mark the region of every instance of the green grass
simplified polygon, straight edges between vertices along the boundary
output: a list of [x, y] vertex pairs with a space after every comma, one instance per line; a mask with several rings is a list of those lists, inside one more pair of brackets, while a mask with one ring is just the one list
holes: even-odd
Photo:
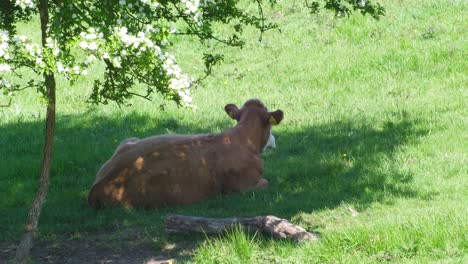
[[[262, 43], [257, 42], [258, 33], [246, 31], [251, 38], [243, 50], [217, 47], [226, 54], [225, 61], [205, 83], [193, 93], [198, 110], [193, 112], [168, 104], [166, 111], [160, 112], [158, 99], [148, 102], [135, 99], [132, 107], [90, 106], [84, 102], [90, 93], [92, 78], [69, 88], [63, 79], [59, 79], [57, 127], [50, 190], [39, 224], [40, 234], [44, 239], [79, 233], [85, 235], [100, 230], [114, 230], [137, 226], [148, 227], [154, 235], [163, 235], [163, 218], [168, 212], [216, 217], [250, 216], [271, 214], [286, 218], [320, 234], [321, 241], [314, 244], [294, 244], [234, 231], [225, 236], [204, 238], [190, 261], [200, 263], [313, 263], [317, 262], [364, 263], [387, 262], [410, 263], [462, 263], [467, 261], [468, 208], [467, 109], [468, 83], [467, 4], [463, 1], [383, 1], [388, 13], [380, 22], [358, 15], [346, 20], [334, 20], [324, 13], [317, 16], [309, 15], [290, 0], [267, 12], [281, 26], [281, 32], [271, 31], [264, 34]], [[285, 120], [273, 130], [277, 138], [277, 149], [263, 155], [265, 176], [270, 182], [269, 189], [237, 195], [216, 197], [197, 204], [150, 210], [128, 210], [117, 208], [96, 211], [87, 206], [86, 197], [98, 168], [109, 158], [120, 141], [126, 138], [168, 133], [220, 132], [233, 124], [223, 111], [224, 104], [231, 103], [241, 104], [251, 97], [259, 97], [271, 108], [281, 108], [285, 113]], [[37, 186], [44, 132], [44, 107], [33, 90], [17, 95], [11, 108], [0, 108], [0, 242], [17, 242], [27, 217], [27, 212]], [[201, 49], [212, 49], [182, 38], [176, 46], [183, 68], [194, 75], [201, 74], [202, 69], [194, 54]], [[352, 217], [349, 208], [357, 210], [360, 215]], [[33, 31], [32, 27], [26, 25], [24, 31]], [[100, 75], [97, 69], [90, 77]]]

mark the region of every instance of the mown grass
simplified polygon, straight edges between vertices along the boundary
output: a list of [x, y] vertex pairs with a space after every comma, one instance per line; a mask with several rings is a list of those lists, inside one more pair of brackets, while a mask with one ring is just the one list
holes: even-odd
[[[84, 102], [90, 93], [91, 78], [71, 87], [59, 79], [57, 128], [50, 191], [40, 221], [39, 230], [43, 238], [53, 238], [61, 235], [88, 234], [101, 230], [113, 230], [136, 226], [147, 227], [150, 236], [163, 236], [162, 219], [168, 212], [219, 217], [248, 216], [271, 214], [287, 218], [321, 235], [321, 242], [313, 244], [294, 244], [236, 232], [203, 240], [190, 261], [200, 263], [304, 263], [327, 262], [354, 263], [394, 262], [405, 263], [462, 263], [467, 261], [468, 208], [467, 201], [467, 72], [467, 4], [463, 1], [383, 1], [388, 13], [380, 22], [358, 15], [342, 20], [332, 20], [328, 14], [310, 15], [295, 1], [285, 1], [267, 12], [282, 30], [264, 33], [263, 42], [257, 42], [258, 32], [246, 32], [251, 38], [243, 50], [220, 47], [208, 47], [183, 39], [175, 44], [185, 70], [200, 75], [202, 69], [194, 54], [201, 49], [217, 48], [226, 54], [225, 62], [193, 95], [199, 110], [193, 112], [167, 104], [164, 113], [159, 108], [161, 101], [132, 100], [133, 107], [90, 106]], [[271, 108], [281, 108], [285, 113], [285, 120], [273, 130], [277, 138], [277, 149], [263, 155], [265, 176], [271, 183], [267, 190], [214, 198], [194, 205], [148, 210], [128, 210], [117, 208], [96, 211], [87, 206], [86, 197], [96, 172], [122, 139], [166, 133], [182, 133], [219, 132], [233, 124], [222, 110], [226, 103], [241, 103], [252, 97], [259, 97]], [[18, 95], [12, 107], [0, 109], [0, 241], [18, 242], [37, 183], [43, 140], [44, 107], [33, 90]], [[166, 237], [176, 244], [181, 238]], [[32, 31], [33, 27], [26, 25], [24, 31]], [[360, 212], [353, 217], [350, 209]], [[97, 69], [90, 77], [100, 74]]]

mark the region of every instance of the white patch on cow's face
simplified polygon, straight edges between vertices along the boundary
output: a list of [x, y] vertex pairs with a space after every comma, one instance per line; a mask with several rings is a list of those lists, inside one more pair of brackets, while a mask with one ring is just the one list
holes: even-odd
[[263, 151], [264, 151], [270, 148], [275, 148], [276, 146], [275, 142], [275, 138], [271, 132], [270, 131], [270, 135], [268, 140], [266, 144], [263, 149]]

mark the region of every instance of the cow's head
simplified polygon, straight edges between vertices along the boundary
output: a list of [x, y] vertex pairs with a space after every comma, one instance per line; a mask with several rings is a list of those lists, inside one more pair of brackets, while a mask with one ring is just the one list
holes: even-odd
[[232, 104], [226, 104], [225, 109], [226, 113], [233, 119], [237, 120], [239, 124], [240, 123], [253, 124], [258, 124], [260, 129], [260, 142], [261, 152], [269, 148], [275, 148], [275, 137], [272, 135], [271, 130], [272, 125], [276, 125], [280, 123], [283, 118], [283, 112], [279, 109], [270, 113], [261, 100], [255, 99], [250, 99], [239, 109], [236, 105]]

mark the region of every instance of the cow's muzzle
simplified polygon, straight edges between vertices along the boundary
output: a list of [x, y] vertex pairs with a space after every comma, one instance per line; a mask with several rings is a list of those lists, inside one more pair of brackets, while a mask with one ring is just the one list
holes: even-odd
[[262, 151], [266, 151], [268, 149], [274, 148], [276, 147], [275, 138], [272, 133], [271, 135], [271, 132], [268, 140]]

